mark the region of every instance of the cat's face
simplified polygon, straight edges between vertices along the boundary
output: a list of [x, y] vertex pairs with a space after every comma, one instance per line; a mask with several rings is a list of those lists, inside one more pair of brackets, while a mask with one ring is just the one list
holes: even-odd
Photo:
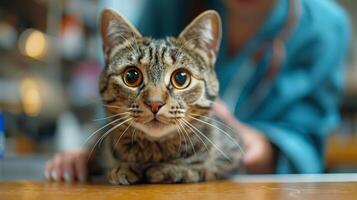
[[214, 66], [221, 39], [221, 25], [219, 15], [213, 11], [207, 11], [199, 16], [176, 38], [169, 38], [157, 40], [142, 36], [132, 25], [112, 10], [103, 10], [101, 17], [101, 29], [106, 65], [100, 80], [100, 91], [109, 117], [115, 115], [124, 118], [120, 121], [125, 121], [132, 126], [142, 131], [152, 138], [161, 138], [173, 132], [177, 132], [177, 128], [188, 128], [187, 122], [191, 121], [191, 117], [208, 113], [218, 92], [218, 83], [214, 70]]

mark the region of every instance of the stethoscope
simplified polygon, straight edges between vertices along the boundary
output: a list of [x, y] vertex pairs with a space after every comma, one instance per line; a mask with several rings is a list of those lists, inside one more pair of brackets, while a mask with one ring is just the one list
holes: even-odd
[[[282, 69], [283, 63], [286, 55], [285, 52], [285, 45], [298, 21], [300, 14], [300, 7], [299, 0], [289, 0], [289, 6], [288, 15], [282, 27], [278, 32], [273, 39], [265, 42], [251, 54], [250, 59], [248, 59], [241, 65], [233, 78], [229, 82], [221, 97], [228, 107], [228, 109], [234, 113], [242, 113], [245, 117], [251, 115], [262, 103], [269, 94], [278, 74]], [[271, 51], [271, 57], [265, 72], [264, 78], [259, 81], [252, 91], [246, 98], [244, 102], [240, 105], [238, 111], [237, 104], [240, 99], [242, 92], [257, 71], [258, 62], [253, 61], [260, 61], [267, 51]]]

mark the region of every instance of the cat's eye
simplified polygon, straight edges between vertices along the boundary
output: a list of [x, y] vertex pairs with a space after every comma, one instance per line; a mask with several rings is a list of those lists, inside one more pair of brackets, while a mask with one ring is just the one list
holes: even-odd
[[181, 68], [175, 71], [174, 71], [171, 77], [171, 81], [174, 87], [178, 89], [183, 89], [189, 86], [190, 82], [191, 82], [191, 78], [190, 73], [185, 69]]
[[124, 71], [123, 76], [123, 80], [126, 85], [130, 87], [137, 87], [142, 83], [143, 77], [141, 72], [138, 68], [134, 67], [129, 67]]

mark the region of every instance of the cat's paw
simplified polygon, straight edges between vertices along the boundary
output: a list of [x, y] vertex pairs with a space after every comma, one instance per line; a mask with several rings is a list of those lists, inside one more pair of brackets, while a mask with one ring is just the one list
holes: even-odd
[[108, 179], [111, 184], [116, 185], [128, 185], [136, 183], [141, 179], [141, 174], [136, 171], [132, 169], [129, 165], [118, 165], [110, 170], [108, 173]]
[[158, 164], [147, 169], [146, 174], [145, 172], [146, 179], [148, 182], [153, 183], [192, 183], [201, 181], [201, 179], [200, 175], [198, 171], [190, 168], [189, 166], [185, 166], [166, 164]]

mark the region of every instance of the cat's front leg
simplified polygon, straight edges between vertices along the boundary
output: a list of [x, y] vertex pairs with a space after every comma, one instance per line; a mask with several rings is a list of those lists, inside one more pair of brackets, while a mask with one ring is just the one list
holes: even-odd
[[109, 171], [107, 175], [110, 183], [116, 185], [129, 185], [137, 183], [143, 178], [142, 170], [138, 165], [126, 163], [121, 163], [119, 164], [118, 164]]
[[194, 166], [190, 165], [171, 164], [165, 163], [160, 163], [162, 164], [157, 164], [150, 167], [146, 170], [145, 175], [145, 179], [147, 182], [154, 183], [190, 183], [199, 182], [205, 180], [205, 169], [203, 165]]

